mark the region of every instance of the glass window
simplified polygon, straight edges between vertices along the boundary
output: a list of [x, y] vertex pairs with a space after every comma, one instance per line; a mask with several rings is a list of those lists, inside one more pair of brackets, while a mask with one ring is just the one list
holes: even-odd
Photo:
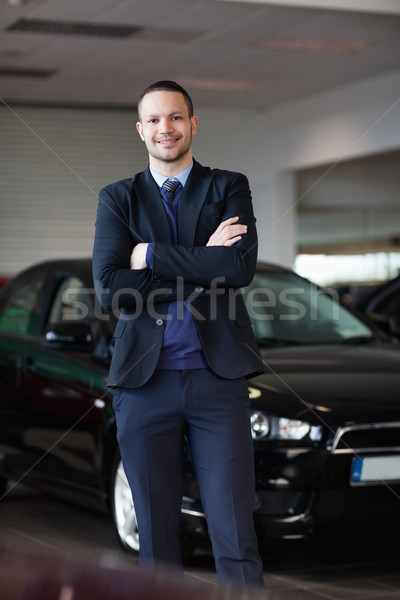
[[344, 307], [339, 304], [333, 291], [331, 294], [293, 273], [269, 273], [257, 272], [250, 286], [245, 289], [245, 303], [252, 320], [254, 332], [260, 343], [264, 341], [268, 343], [299, 344], [338, 343], [354, 338], [372, 338], [372, 332], [367, 326]]
[[90, 322], [94, 320], [93, 291], [86, 288], [81, 280], [73, 276], [65, 278], [60, 285], [51, 309], [49, 323], [56, 323], [72, 321], [81, 321]]
[[62, 324], [67, 325], [70, 323], [83, 323], [89, 325], [94, 339], [99, 340], [101, 333], [101, 324], [95, 313], [94, 298], [94, 289], [86, 287], [83, 281], [77, 277], [71, 275], [64, 278], [60, 284], [55, 295], [50, 311], [48, 322], [48, 327]]
[[43, 273], [34, 273], [20, 281], [16, 281], [10, 289], [8, 298], [0, 314], [0, 330], [12, 331], [22, 333], [28, 333], [30, 324], [33, 317], [36, 316], [35, 309], [37, 298], [42, 286], [45, 274]]

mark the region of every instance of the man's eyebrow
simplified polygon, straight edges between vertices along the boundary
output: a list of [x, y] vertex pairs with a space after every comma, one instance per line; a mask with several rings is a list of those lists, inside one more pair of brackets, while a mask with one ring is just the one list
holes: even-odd
[[[184, 112], [182, 111], [174, 111], [168, 114], [169, 117], [177, 115], [184, 115]], [[157, 118], [161, 115], [157, 114], [148, 114], [150, 115], [146, 115], [146, 119], [153, 118]]]

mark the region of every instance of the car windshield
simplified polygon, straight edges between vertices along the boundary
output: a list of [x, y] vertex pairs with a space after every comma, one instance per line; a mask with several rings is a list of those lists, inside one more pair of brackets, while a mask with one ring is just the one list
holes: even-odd
[[252, 282], [244, 291], [245, 302], [252, 321], [255, 334], [260, 345], [323, 344], [331, 344], [355, 342], [359, 343], [368, 342], [374, 338], [373, 331], [340, 303], [335, 290], [322, 289], [292, 272], [268, 272], [258, 271]]

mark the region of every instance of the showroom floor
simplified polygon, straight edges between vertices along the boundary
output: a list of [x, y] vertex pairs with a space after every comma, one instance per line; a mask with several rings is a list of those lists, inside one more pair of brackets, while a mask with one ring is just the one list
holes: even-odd
[[[111, 579], [123, 585], [124, 577], [128, 577], [124, 590], [130, 589], [129, 598], [141, 600], [178, 600], [185, 598], [204, 600], [241, 597], [239, 593], [224, 593], [218, 586], [211, 555], [206, 548], [199, 549], [185, 568], [185, 587], [180, 584], [169, 596], [167, 591], [177, 583], [172, 576], [164, 578], [161, 593], [159, 587], [146, 595], [137, 595], [138, 583], [143, 573], [139, 568], [135, 559], [128, 557], [117, 545], [110, 522], [107, 517], [20, 486], [14, 486], [0, 502], [0, 600], [71, 600], [113, 598], [120, 600], [127, 598], [121, 590], [102, 596], [95, 592], [95, 585], [92, 580], [90, 585], [93, 595], [73, 593], [72, 588], [51, 595], [49, 586], [35, 588], [32, 579], [37, 583], [41, 562], [46, 564], [45, 577], [54, 576], [62, 568], [64, 573], [73, 565], [83, 565], [86, 578], [96, 564], [96, 580], [107, 570], [119, 576]], [[387, 600], [400, 598], [400, 554], [397, 541], [400, 528], [389, 526], [375, 527], [372, 532], [358, 526], [351, 531], [337, 528], [325, 530], [305, 541], [268, 542], [262, 552], [265, 576], [266, 592], [252, 593], [249, 597], [256, 600]], [[396, 549], [389, 550], [393, 542]], [[34, 589], [39, 590], [35, 596]]]

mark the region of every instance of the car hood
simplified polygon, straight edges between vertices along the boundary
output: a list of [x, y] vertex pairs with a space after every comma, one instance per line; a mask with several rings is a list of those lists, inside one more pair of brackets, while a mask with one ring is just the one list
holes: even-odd
[[266, 373], [249, 381], [252, 407], [281, 416], [303, 419], [311, 422], [358, 423], [400, 420], [400, 350], [392, 346], [378, 346], [370, 343], [365, 345], [316, 346], [288, 347], [276, 349], [268, 349], [263, 355]]

